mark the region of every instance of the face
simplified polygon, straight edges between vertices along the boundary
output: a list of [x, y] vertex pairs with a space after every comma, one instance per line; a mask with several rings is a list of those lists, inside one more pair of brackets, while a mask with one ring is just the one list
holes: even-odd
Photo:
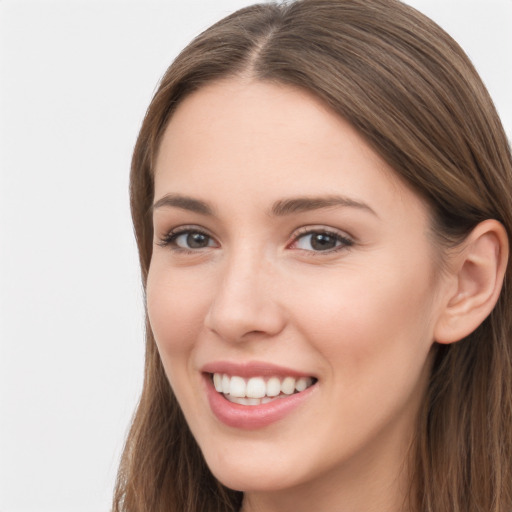
[[395, 478], [410, 440], [418, 407], [423, 395], [434, 328], [440, 310], [442, 282], [434, 267], [436, 249], [431, 242], [427, 207], [396, 176], [347, 123], [306, 92], [283, 86], [232, 79], [210, 85], [189, 96], [178, 108], [164, 134], [155, 169], [154, 246], [147, 286], [147, 304], [152, 328], [167, 375], [189, 425], [214, 475], [228, 487], [253, 493], [280, 492], [348, 478], [354, 481], [371, 471], [372, 479]]

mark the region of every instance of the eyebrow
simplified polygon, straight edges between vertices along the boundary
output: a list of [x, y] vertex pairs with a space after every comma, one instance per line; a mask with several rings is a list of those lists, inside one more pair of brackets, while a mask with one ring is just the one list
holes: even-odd
[[167, 194], [161, 198], [152, 205], [152, 210], [164, 207], [174, 207], [194, 212], [202, 215], [213, 216], [214, 214], [213, 208], [206, 202], [187, 196], [176, 194]]
[[272, 216], [282, 216], [309, 211], [333, 207], [348, 207], [361, 209], [369, 212], [378, 217], [376, 213], [370, 206], [363, 202], [343, 196], [331, 195], [332, 196], [310, 197], [300, 197], [281, 200], [277, 201], [273, 206], [270, 212]]
[[[334, 207], [350, 207], [365, 210], [378, 217], [376, 213], [370, 206], [363, 202], [343, 196], [333, 195], [325, 196], [311, 197], [307, 196], [303, 197], [290, 198], [276, 201], [270, 210], [269, 215], [280, 217], [315, 210]], [[152, 206], [152, 210], [164, 207], [174, 207], [190, 211], [207, 216], [214, 216], [214, 208], [206, 202], [191, 197], [178, 194], [167, 194], [155, 202]]]

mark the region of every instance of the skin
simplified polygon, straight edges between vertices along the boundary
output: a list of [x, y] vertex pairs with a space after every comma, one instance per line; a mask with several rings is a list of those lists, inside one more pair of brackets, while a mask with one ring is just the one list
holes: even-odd
[[[180, 104], [164, 134], [155, 169], [155, 204], [168, 194], [178, 194], [208, 203], [213, 215], [192, 211], [185, 205], [161, 205], [153, 209], [155, 243], [147, 284], [147, 304], [151, 325], [167, 375], [191, 429], [213, 474], [228, 487], [246, 492], [243, 511], [325, 511], [348, 512], [402, 510], [408, 484], [407, 456], [426, 383], [436, 324], [446, 304], [447, 282], [436, 266], [427, 206], [408, 188], [349, 125], [309, 93], [284, 86], [234, 78], [201, 88]], [[318, 382], [307, 400], [283, 419], [263, 428], [244, 430], [226, 426], [213, 415], [206, 398], [201, 367], [218, 360], [238, 363], [251, 361], [272, 362], [318, 378]], [[278, 215], [269, 213], [276, 202], [299, 197], [330, 197], [345, 196], [360, 205], [338, 205]], [[188, 250], [186, 234], [165, 245], [162, 241], [171, 231], [181, 227], [206, 233], [207, 246]], [[305, 230], [333, 232], [350, 242], [337, 241], [334, 250], [315, 250]]]

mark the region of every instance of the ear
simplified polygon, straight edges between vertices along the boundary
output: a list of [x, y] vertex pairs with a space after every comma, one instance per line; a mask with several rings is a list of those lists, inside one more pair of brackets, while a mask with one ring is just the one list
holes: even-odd
[[509, 251], [508, 239], [505, 228], [500, 222], [491, 219], [482, 222], [476, 226], [463, 243], [455, 249], [449, 257], [449, 279], [452, 285], [448, 289], [444, 305], [435, 325], [434, 338], [438, 343], [447, 344], [458, 341], [471, 333], [483, 322], [493, 309], [498, 299], [502, 286], [508, 259]]

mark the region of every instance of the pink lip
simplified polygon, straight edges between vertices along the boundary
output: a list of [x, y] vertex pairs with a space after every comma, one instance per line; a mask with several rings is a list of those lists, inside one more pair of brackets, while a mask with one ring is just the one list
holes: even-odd
[[[290, 395], [285, 398], [281, 398], [268, 403], [254, 406], [246, 406], [230, 402], [220, 393], [215, 390], [210, 374], [215, 372], [203, 373], [203, 379], [209, 404], [212, 411], [219, 421], [233, 428], [249, 430], [262, 428], [274, 423], [282, 419], [293, 411], [306, 401], [317, 388], [315, 384], [304, 391]], [[218, 373], [227, 373], [245, 377], [250, 375], [240, 373], [240, 367], [233, 374], [224, 367], [224, 371], [215, 371]], [[283, 372], [277, 372], [275, 367], [266, 375], [279, 375]], [[257, 375], [262, 376], [262, 372], [256, 373], [248, 372], [253, 376]], [[284, 373], [288, 376], [292, 373]]]
[[231, 376], [239, 376], [245, 378], [256, 377], [285, 376], [291, 376], [295, 378], [306, 377], [313, 377], [313, 375], [297, 371], [296, 370], [273, 364], [264, 362], [253, 361], [245, 363], [237, 363], [226, 361], [219, 361], [204, 365], [200, 370], [204, 373], [216, 373], [227, 374]]

